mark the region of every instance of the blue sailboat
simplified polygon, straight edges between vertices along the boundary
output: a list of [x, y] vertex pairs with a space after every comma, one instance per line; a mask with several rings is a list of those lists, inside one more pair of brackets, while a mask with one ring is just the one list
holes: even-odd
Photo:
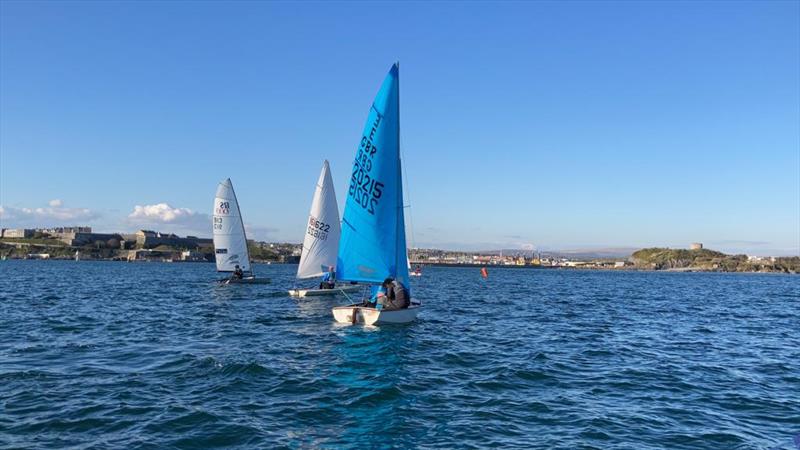
[[[389, 276], [400, 282], [410, 291], [404, 213], [400, 148], [399, 64], [394, 64], [387, 75], [371, 107], [353, 164], [342, 223], [336, 270], [336, 279], [363, 283], [380, 284]], [[422, 306], [413, 302], [408, 309], [390, 310], [360, 306], [356, 304], [334, 308], [333, 313], [337, 322], [354, 323], [360, 320], [368, 325], [386, 323], [403, 323], [413, 321]]]

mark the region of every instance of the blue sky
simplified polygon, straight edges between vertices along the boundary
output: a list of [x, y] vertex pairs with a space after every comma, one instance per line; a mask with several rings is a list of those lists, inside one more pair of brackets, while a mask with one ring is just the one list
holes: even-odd
[[252, 236], [262, 239], [299, 242], [323, 158], [330, 161], [340, 204], [369, 105], [392, 62], [401, 62], [402, 141], [415, 245], [465, 249], [684, 246], [698, 240], [713, 248], [759, 254], [799, 254], [800, 250], [800, 8], [798, 2], [626, 2], [402, 3], [24, 2], [0, 1], [0, 199], [2, 227], [88, 223], [98, 230], [131, 230], [142, 227], [210, 236], [210, 209], [217, 182], [231, 176]]

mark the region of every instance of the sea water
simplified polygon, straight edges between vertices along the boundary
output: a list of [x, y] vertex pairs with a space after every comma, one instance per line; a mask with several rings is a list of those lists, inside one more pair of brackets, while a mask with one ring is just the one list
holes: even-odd
[[68, 261], [0, 261], [0, 448], [20, 448], [429, 448], [776, 449], [796, 449], [800, 442], [800, 277], [792, 275], [508, 269], [489, 269], [489, 279], [482, 279], [477, 268], [425, 268], [423, 276], [410, 281], [414, 296], [425, 305], [416, 323], [399, 326], [342, 326], [333, 322], [329, 308], [348, 299], [291, 299], [285, 291], [294, 286], [294, 265], [256, 265], [256, 274], [273, 279], [271, 285], [218, 285], [213, 265]]

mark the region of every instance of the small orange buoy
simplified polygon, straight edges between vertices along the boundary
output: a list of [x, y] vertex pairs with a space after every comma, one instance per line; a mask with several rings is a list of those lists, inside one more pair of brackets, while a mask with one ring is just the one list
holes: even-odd
[[488, 278], [488, 271], [486, 267], [482, 267], [481, 270], [481, 276], [484, 278]]

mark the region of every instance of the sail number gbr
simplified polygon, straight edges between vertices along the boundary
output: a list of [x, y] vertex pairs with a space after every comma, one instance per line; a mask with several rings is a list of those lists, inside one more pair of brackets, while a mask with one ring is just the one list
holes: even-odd
[[311, 235], [311, 236], [323, 241], [327, 239], [330, 225], [323, 222], [319, 221], [313, 217], [309, 217], [309, 224], [307, 230], [307, 234]]
[[357, 160], [354, 165], [348, 194], [358, 204], [370, 214], [374, 215], [376, 207], [383, 193], [384, 183], [378, 181], [371, 177], [369, 173], [362, 168]]

